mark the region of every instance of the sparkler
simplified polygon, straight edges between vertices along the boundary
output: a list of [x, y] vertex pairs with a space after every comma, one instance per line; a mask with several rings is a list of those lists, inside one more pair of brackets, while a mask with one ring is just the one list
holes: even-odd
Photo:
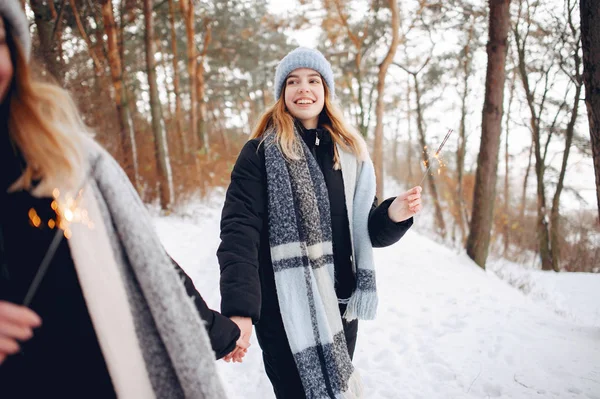
[[[442, 142], [433, 156], [433, 157], [439, 161], [439, 155], [443, 147], [452, 133], [454, 129], [449, 129]], [[428, 166], [423, 176], [418, 185], [420, 186], [423, 182], [428, 174], [432, 166], [432, 162], [430, 161]]]
[[[55, 212], [57, 216], [56, 221], [50, 219], [47, 226], [52, 229], [57, 226], [57, 230], [45, 255], [30, 285], [23, 301], [23, 305], [28, 307], [33, 299], [42, 280], [46, 273], [59, 246], [62, 241], [63, 237], [70, 238], [72, 233], [69, 227], [70, 223], [84, 223], [91, 229], [95, 228], [93, 222], [89, 220], [87, 211], [78, 206], [78, 201], [82, 195], [84, 186], [87, 180], [87, 175], [77, 193], [77, 197], [66, 194], [64, 199], [60, 197], [60, 193], [58, 189], [54, 189], [52, 195], [54, 199], [51, 204], [51, 207]], [[32, 224], [36, 227], [40, 227], [41, 220], [33, 208], [29, 212], [29, 217]], [[96, 163], [94, 163], [89, 173], [90, 174], [94, 171]]]

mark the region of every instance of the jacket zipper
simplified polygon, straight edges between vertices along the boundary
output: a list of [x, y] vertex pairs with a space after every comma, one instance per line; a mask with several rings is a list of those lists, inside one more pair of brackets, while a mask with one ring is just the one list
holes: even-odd
[[318, 130], [316, 133], [315, 146], [319, 146], [320, 141], [319, 136]]

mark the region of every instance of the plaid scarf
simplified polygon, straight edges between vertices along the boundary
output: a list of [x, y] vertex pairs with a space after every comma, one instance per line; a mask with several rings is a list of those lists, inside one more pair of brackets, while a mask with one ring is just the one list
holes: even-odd
[[[296, 131], [304, 156], [299, 160], [287, 160], [275, 142], [275, 133], [265, 133], [265, 162], [267, 174], [269, 231], [271, 253], [278, 299], [285, 330], [307, 398], [359, 398], [363, 394], [360, 377], [352, 364], [347, 347], [334, 286], [334, 272], [330, 208], [327, 189], [320, 167]], [[363, 257], [370, 260], [370, 281], [359, 281], [348, 306], [353, 306], [355, 318], [373, 318], [376, 305], [376, 299], [372, 255]], [[361, 280], [362, 271], [359, 263], [357, 267], [357, 279]], [[373, 191], [367, 206], [369, 210], [374, 194], [374, 181], [373, 177]], [[359, 178], [351, 187], [358, 189]], [[356, 241], [358, 234], [351, 234]], [[366, 228], [366, 219], [361, 224]], [[364, 210], [365, 205], [357, 207]], [[354, 157], [355, 170], [357, 162]]]

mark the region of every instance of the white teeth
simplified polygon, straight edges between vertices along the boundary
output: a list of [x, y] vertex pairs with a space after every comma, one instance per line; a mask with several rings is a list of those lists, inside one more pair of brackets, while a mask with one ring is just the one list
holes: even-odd
[[314, 102], [311, 100], [306, 99], [302, 99], [297, 101], [297, 104], [311, 104]]

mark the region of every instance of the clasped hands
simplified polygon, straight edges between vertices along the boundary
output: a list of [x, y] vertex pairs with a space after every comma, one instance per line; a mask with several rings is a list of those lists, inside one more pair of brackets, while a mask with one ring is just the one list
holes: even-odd
[[252, 332], [252, 319], [248, 317], [233, 316], [229, 318], [239, 327], [241, 333], [239, 338], [236, 344], [236, 348], [222, 359], [227, 362], [237, 362], [241, 363], [243, 361], [243, 357], [246, 355], [247, 351], [250, 346], [250, 339]]

